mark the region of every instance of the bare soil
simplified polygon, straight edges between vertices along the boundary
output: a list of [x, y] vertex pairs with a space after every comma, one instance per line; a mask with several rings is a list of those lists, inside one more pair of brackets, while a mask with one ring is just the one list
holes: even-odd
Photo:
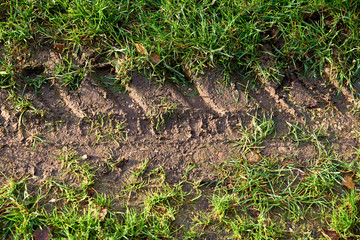
[[[343, 161], [351, 161], [355, 158], [354, 151], [359, 148], [359, 141], [354, 130], [359, 130], [358, 118], [351, 113], [353, 100], [347, 91], [338, 91], [337, 83], [329, 75], [319, 78], [304, 75], [301, 69], [291, 69], [284, 71], [284, 77], [277, 83], [262, 81], [253, 86], [236, 73], [230, 77], [230, 81], [224, 82], [220, 71], [208, 69], [203, 75], [194, 76], [187, 73], [193, 85], [179, 85], [172, 83], [160, 84], [146, 77], [145, 73], [133, 72], [129, 73], [131, 80], [124, 91], [117, 92], [103, 85], [99, 78], [116, 75], [116, 70], [111, 65], [97, 63], [94, 59], [93, 73], [87, 73], [76, 91], [72, 91], [65, 87], [56, 79], [46, 82], [36, 93], [29, 86], [24, 92], [24, 97], [32, 102], [35, 108], [44, 111], [43, 117], [29, 109], [21, 116], [21, 111], [13, 107], [14, 103], [6, 89], [0, 89], [0, 186], [7, 182], [5, 178], [19, 179], [30, 176], [34, 184], [39, 184], [47, 179], [58, 177], [62, 171], [61, 160], [58, 155], [65, 146], [77, 151], [80, 156], [87, 155], [83, 160], [98, 168], [96, 180], [94, 187], [97, 192], [116, 195], [133, 170], [145, 159], [149, 159], [149, 165], [146, 171], [150, 171], [161, 166], [166, 174], [166, 180], [169, 184], [180, 182], [190, 165], [196, 167], [186, 174], [189, 180], [205, 183], [216, 183], [219, 173], [216, 168], [237, 154], [233, 149], [233, 142], [241, 137], [240, 128], [249, 126], [253, 116], [272, 116], [275, 122], [275, 133], [264, 142], [258, 156], [275, 156], [283, 160], [284, 164], [295, 161], [304, 165], [318, 153], [312, 144], [296, 144], [284, 138], [289, 130], [287, 122], [305, 125], [310, 131], [321, 128], [328, 133], [326, 139]], [[45, 48], [40, 51], [33, 51], [31, 59], [19, 58], [18, 62], [24, 66], [18, 74], [31, 79], [41, 75], [49, 75], [59, 62], [59, 53], [51, 47]], [[271, 67], [271, 58], [264, 53], [263, 68]], [[116, 132], [116, 124], [124, 123], [123, 136]], [[80, 65], [84, 57], [89, 57], [85, 53], [77, 59]], [[108, 168], [109, 162], [114, 163], [115, 167], [111, 172]], [[155, 125], [163, 120], [164, 124]], [[26, 84], [19, 80], [20, 85]]]

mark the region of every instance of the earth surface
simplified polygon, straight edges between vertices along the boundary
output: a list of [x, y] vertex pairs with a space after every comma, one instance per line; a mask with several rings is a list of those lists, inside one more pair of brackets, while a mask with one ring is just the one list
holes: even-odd
[[[36, 91], [30, 87], [25, 87], [22, 98], [33, 104], [17, 108], [16, 101], [7, 89], [0, 89], [0, 185], [6, 184], [6, 178], [19, 179], [28, 177], [34, 187], [53, 177], [72, 183], [77, 180], [63, 175], [64, 161], [61, 157], [61, 152], [72, 150], [76, 151], [82, 163], [86, 162], [96, 169], [96, 180], [92, 188], [97, 192], [116, 197], [133, 172], [145, 161], [147, 173], [160, 168], [165, 174], [167, 183], [174, 184], [182, 180], [186, 176], [189, 181], [216, 185], [219, 174], [218, 167], [230, 159], [242, 154], [241, 149], [233, 150], [242, 135], [241, 129], [251, 129], [254, 118], [272, 118], [274, 122], [274, 132], [264, 140], [261, 147], [247, 155], [250, 161], [256, 163], [264, 157], [275, 157], [281, 159], [282, 164], [299, 163], [305, 168], [318, 152], [314, 145], [305, 143], [298, 144], [286, 138], [289, 133], [291, 124], [301, 126], [312, 132], [320, 131], [326, 133], [320, 137], [338, 154], [340, 160], [350, 162], [356, 158], [356, 149], [360, 148], [358, 139], [359, 122], [352, 95], [332, 77], [330, 68], [326, 68], [323, 78], [314, 77], [309, 74], [303, 74], [303, 69], [292, 68], [283, 73], [279, 82], [264, 82], [259, 72], [259, 81], [246, 81], [240, 73], [234, 72], [226, 81], [222, 71], [208, 68], [201, 74], [195, 75], [184, 68], [184, 73], [191, 84], [161, 83], [150, 77], [148, 72], [128, 72], [129, 82], [119, 90], [114, 86], [110, 87], [103, 82], [109, 79], [117, 78], [119, 70], [110, 63], [99, 61], [93, 53], [83, 52], [80, 58], [75, 59], [81, 65], [84, 58], [89, 58], [93, 65], [91, 72], [86, 72], [77, 89], [69, 89], [50, 74], [60, 60], [58, 50], [51, 45], [45, 48], [32, 50], [31, 59], [19, 57], [18, 64], [23, 66], [18, 73], [20, 86], [26, 86], [21, 77], [28, 79], [36, 79], [40, 76], [52, 77], [52, 81], [47, 81]], [[269, 68], [273, 63], [269, 50], [264, 49], [263, 68]], [[200, 208], [207, 208], [209, 204], [206, 199], [199, 199]]]

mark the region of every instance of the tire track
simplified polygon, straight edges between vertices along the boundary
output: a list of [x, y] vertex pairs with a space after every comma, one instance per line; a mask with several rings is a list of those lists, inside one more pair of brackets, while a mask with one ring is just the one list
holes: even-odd
[[[216, 173], [212, 166], [216, 166], [227, 160], [231, 146], [223, 143], [241, 138], [240, 128], [249, 126], [254, 115], [265, 113], [273, 116], [276, 123], [276, 132], [286, 134], [288, 130], [286, 122], [296, 121], [299, 123], [308, 122], [314, 129], [327, 121], [335, 132], [348, 131], [354, 120], [336, 112], [333, 120], [329, 121], [329, 114], [321, 109], [319, 116], [311, 117], [315, 109], [320, 109], [325, 106], [327, 90], [319, 91], [320, 96], [314, 96], [302, 80], [294, 75], [291, 79], [284, 79], [281, 84], [276, 85], [264, 82], [263, 87], [248, 92], [243, 86], [242, 79], [232, 78], [225, 83], [222, 79], [222, 73], [214, 70], [208, 71], [204, 75], [190, 76], [194, 86], [176, 85], [172, 83], [159, 84], [146, 78], [135, 72], [131, 74], [131, 81], [126, 87], [126, 92], [116, 92], [106, 88], [98, 78], [110, 73], [102, 70], [85, 76], [76, 92], [70, 92], [58, 83], [44, 85], [34, 103], [41, 108], [50, 111], [47, 120], [54, 121], [64, 119], [64, 124], [54, 128], [52, 132], [43, 136], [52, 143], [45, 143], [39, 147], [39, 151], [47, 148], [51, 151], [55, 152], [64, 145], [79, 149], [92, 158], [86, 160], [99, 165], [111, 149], [117, 159], [127, 155], [128, 160], [121, 169], [126, 171], [148, 157], [151, 170], [162, 165], [169, 175], [168, 182], [175, 182], [179, 180], [191, 161], [199, 167], [188, 177], [210, 183], [215, 177]], [[112, 125], [105, 129], [100, 121], [94, 130], [91, 122], [97, 121], [99, 115], [108, 116], [110, 120], [117, 119], [125, 121], [128, 138], [117, 145], [114, 141], [103, 141], [103, 136], [98, 136], [116, 128]], [[45, 168], [46, 164], [36, 164], [48, 161], [38, 152], [35, 164], [38, 168]], [[31, 146], [14, 141], [13, 145], [25, 152], [30, 150]], [[126, 176], [120, 171], [115, 174], [118, 180]], [[158, 129], [154, 121], [157, 117], [162, 121]], [[47, 172], [40, 169], [32, 172]]]

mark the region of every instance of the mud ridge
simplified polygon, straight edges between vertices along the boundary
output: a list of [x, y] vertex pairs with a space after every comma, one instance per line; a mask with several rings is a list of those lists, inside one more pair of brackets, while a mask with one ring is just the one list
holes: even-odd
[[[104, 169], [104, 174], [100, 176], [97, 185], [99, 191], [111, 188], [114, 183], [121, 184], [127, 177], [127, 172], [145, 159], [149, 159], [149, 170], [162, 166], [167, 175], [167, 182], [176, 182], [181, 179], [189, 164], [196, 164], [196, 168], [188, 174], [189, 179], [196, 181], [211, 182], [216, 180], [216, 167], [227, 161], [234, 152], [232, 142], [237, 141], [242, 137], [244, 128], [251, 130], [254, 116], [272, 116], [275, 123], [275, 132], [277, 136], [286, 135], [289, 130], [288, 122], [301, 125], [306, 122], [311, 130], [323, 127], [333, 135], [342, 133], [342, 139], [331, 138], [335, 141], [346, 141], [346, 146], [339, 145], [339, 152], [346, 153], [354, 142], [354, 134], [350, 131], [359, 125], [349, 113], [339, 111], [344, 103], [337, 103], [337, 108], [325, 109], [337, 93], [330, 88], [321, 88], [314, 85], [311, 91], [309, 86], [315, 82], [292, 73], [291, 78], [284, 78], [280, 84], [264, 83], [264, 88], [258, 87], [251, 91], [246, 91], [239, 85], [244, 85], [241, 79], [235, 77], [224, 83], [221, 71], [207, 70], [203, 75], [189, 76], [193, 85], [178, 85], [171, 83], [160, 84], [147, 78], [136, 72], [130, 73], [131, 80], [123, 92], [115, 91], [104, 86], [99, 78], [107, 74], [111, 75], [113, 70], [106, 68], [84, 76], [77, 91], [71, 91], [56, 81], [52, 85], [46, 84], [40, 89], [37, 96], [29, 94], [36, 107], [45, 110], [44, 117], [27, 114], [26, 125], [23, 138], [19, 140], [17, 128], [10, 127], [17, 123], [16, 110], [11, 108], [9, 104], [1, 106], [0, 122], [5, 125], [0, 132], [6, 146], [0, 149], [2, 159], [12, 159], [17, 158], [33, 167], [21, 167], [23, 175], [29, 174], [42, 179], [59, 174], [61, 162], [57, 155], [65, 146], [89, 157], [86, 161], [95, 166], [103, 166], [109, 157], [116, 159], [127, 158], [116, 171], [108, 174]], [[265, 141], [264, 148], [258, 153], [266, 156], [279, 155], [286, 157], [294, 153], [297, 159], [311, 158], [311, 155], [303, 155], [292, 145], [286, 145], [283, 140]], [[17, 174], [9, 162], [4, 160], [4, 172], [8, 175]], [[6, 103], [7, 93], [1, 90], [1, 98]], [[14, 155], [15, 148], [21, 155]], [[269, 148], [278, 149], [272, 152]], [[319, 87], [322, 80], [318, 79]]]

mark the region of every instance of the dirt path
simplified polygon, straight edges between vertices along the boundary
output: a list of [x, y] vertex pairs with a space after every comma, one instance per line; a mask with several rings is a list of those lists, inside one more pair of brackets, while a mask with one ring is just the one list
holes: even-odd
[[[239, 152], [233, 151], [233, 143], [242, 136], [241, 129], [247, 128], [251, 129], [251, 122], [254, 116], [271, 116], [275, 122], [275, 133], [265, 140], [258, 154], [264, 156], [292, 157], [290, 161], [306, 162], [317, 154], [317, 149], [310, 144], [297, 145], [285, 138], [289, 131], [289, 123], [303, 127], [310, 132], [321, 130], [327, 133], [323, 136], [345, 161], [352, 161], [354, 149], [359, 147], [359, 141], [354, 130], [358, 129], [358, 120], [350, 111], [351, 99], [340, 91], [327, 79], [314, 79], [302, 76], [294, 70], [287, 72], [280, 83], [265, 83], [252, 87], [239, 76], [233, 76], [225, 83], [220, 72], [209, 70], [202, 76], [188, 76], [194, 84], [186, 86], [169, 83], [160, 85], [136, 72], [130, 73], [131, 81], [124, 92], [116, 92], [103, 86], [99, 79], [114, 74], [114, 68], [95, 68], [95, 73], [86, 74], [77, 91], [73, 92], [56, 82], [47, 83], [40, 88], [37, 95], [29, 88], [24, 92], [24, 99], [28, 99], [31, 104], [26, 106], [14, 98], [4, 89], [0, 89], [1, 114], [0, 119], [0, 167], [1, 171], [0, 182], [5, 183], [5, 177], [20, 178], [27, 176], [34, 177], [34, 182], [39, 183], [50, 177], [56, 177], [60, 173], [63, 160], [58, 157], [64, 147], [76, 150], [80, 156], [86, 156], [82, 160], [98, 168], [95, 188], [100, 192], [111, 192], [121, 187], [123, 181], [129, 178], [129, 173], [143, 161], [148, 160], [148, 171], [161, 167], [166, 172], [166, 180], [170, 183], [179, 182], [190, 166], [197, 166], [188, 173], [189, 180], [209, 183], [217, 181], [217, 167]], [[28, 66], [23, 74], [31, 78], [37, 77], [46, 68], [54, 68], [40, 56], [32, 66]]]

